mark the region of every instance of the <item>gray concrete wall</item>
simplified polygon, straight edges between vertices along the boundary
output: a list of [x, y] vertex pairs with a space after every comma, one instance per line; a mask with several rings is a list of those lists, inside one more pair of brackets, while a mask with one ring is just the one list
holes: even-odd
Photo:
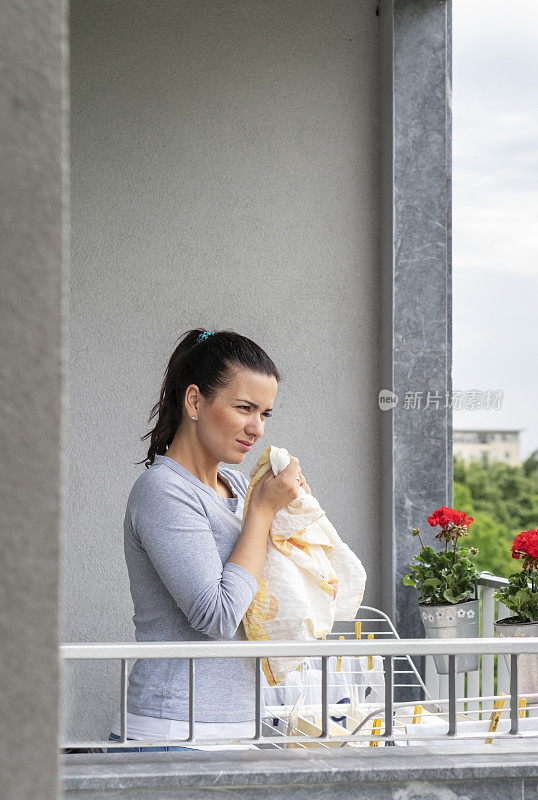
[[62, 503], [62, 441], [63, 383], [65, 362], [62, 330], [66, 276], [64, 269], [67, 206], [65, 85], [66, 77], [64, 4], [60, 1], [6, 0], [2, 3], [0, 31], [0, 149], [2, 165], [0, 172], [0, 240], [2, 244], [2, 290], [0, 294], [0, 339], [2, 346], [0, 423], [2, 447], [0, 466], [1, 549], [0, 568], [0, 795], [3, 800], [54, 800], [57, 795], [57, 744], [59, 695], [58, 634], [58, 573]]
[[[233, 328], [260, 342], [284, 375], [266, 435], [242, 466], [246, 474], [267, 443], [285, 446], [299, 457], [308, 482], [340, 534], [362, 558], [368, 573], [366, 602], [379, 605], [380, 466], [378, 393], [379, 237], [378, 18], [375, 0], [275, 0], [245, 0], [132, 3], [75, 0], [71, 5], [72, 158], [72, 258], [69, 319], [68, 416], [64, 574], [65, 641], [133, 640], [132, 607], [122, 549], [122, 526], [127, 494], [142, 468], [133, 464], [145, 456], [147, 419], [177, 337], [189, 327]], [[119, 689], [119, 670], [98, 663], [66, 670], [66, 736], [91, 737], [107, 735]]]

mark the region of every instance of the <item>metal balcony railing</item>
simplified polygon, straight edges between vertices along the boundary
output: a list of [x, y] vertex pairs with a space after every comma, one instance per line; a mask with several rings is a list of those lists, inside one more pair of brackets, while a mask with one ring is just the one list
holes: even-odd
[[[346, 637], [312, 642], [254, 642], [236, 641], [61, 644], [60, 655], [63, 660], [113, 659], [120, 661], [120, 700], [121, 735], [119, 741], [87, 741], [62, 744], [62, 748], [102, 749], [138, 747], [229, 744], [250, 742], [260, 747], [399, 746], [414, 742], [470, 740], [487, 741], [538, 737], [538, 692], [522, 696], [518, 690], [518, 656], [538, 653], [538, 638], [493, 638], [494, 605], [492, 594], [506, 580], [482, 575], [480, 582], [482, 621], [482, 637], [477, 639], [398, 639], [389, 619], [389, 635], [359, 640], [351, 633]], [[190, 667], [189, 737], [175, 740], [126, 740], [128, 660], [137, 658], [188, 658]], [[255, 658], [255, 730], [252, 739], [231, 740], [225, 738], [202, 740], [196, 737], [196, 663], [198, 659], [248, 657]], [[319, 696], [306, 702], [306, 692], [299, 691], [296, 702], [277, 706], [264, 703], [262, 657], [307, 657], [320, 663]], [[370, 683], [382, 688], [375, 703], [360, 702], [355, 694], [347, 702], [329, 703], [330, 689], [339, 657], [354, 663], [371, 656], [380, 665], [367, 676]], [[422, 690], [421, 706], [409, 701], [394, 702], [394, 687], [411, 685], [397, 682], [400, 673], [407, 673]], [[481, 663], [478, 673], [457, 674], [457, 656], [479, 652]], [[448, 655], [449, 671], [448, 676], [438, 676], [432, 667], [434, 654]], [[424, 683], [412, 659], [425, 655], [426, 679]], [[274, 727], [275, 718], [284, 724], [285, 731]], [[345, 726], [334, 723], [333, 717], [345, 719]], [[508, 656], [510, 668], [505, 667], [503, 653]], [[401, 662], [410, 669], [396, 669]], [[508, 616], [501, 607], [497, 613]]]

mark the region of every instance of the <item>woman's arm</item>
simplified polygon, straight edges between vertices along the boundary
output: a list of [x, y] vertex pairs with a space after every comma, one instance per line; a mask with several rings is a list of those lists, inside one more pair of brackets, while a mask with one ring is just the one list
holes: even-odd
[[254, 577], [259, 585], [267, 548], [267, 541], [270, 527], [275, 512], [271, 509], [251, 502], [248, 508], [244, 524], [236, 545], [228, 561], [237, 564], [245, 569]]

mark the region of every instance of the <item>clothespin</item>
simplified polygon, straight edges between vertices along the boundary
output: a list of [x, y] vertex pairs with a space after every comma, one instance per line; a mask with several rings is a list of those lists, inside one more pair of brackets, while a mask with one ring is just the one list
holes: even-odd
[[307, 663], [304, 659], [300, 666], [301, 673], [301, 682], [304, 686], [305, 685], [307, 681]]
[[289, 736], [293, 735], [293, 731], [297, 726], [299, 713], [301, 711], [306, 699], [306, 692], [301, 691], [298, 698], [296, 702], [289, 713], [288, 720], [287, 731], [287, 735]]
[[[494, 709], [490, 717], [490, 721], [489, 732], [496, 732], [500, 718], [506, 701], [503, 699], [499, 699], [494, 702]], [[491, 744], [493, 740], [490, 738], [486, 738], [485, 743]], [[499, 695], [504, 695], [504, 692], [499, 692]]]
[[350, 687], [350, 700], [349, 711], [346, 717], [345, 727], [349, 731], [354, 731], [358, 723], [362, 722], [367, 712], [361, 709], [359, 689], [357, 684], [353, 683]]
[[526, 698], [520, 698], [518, 702], [519, 709], [519, 717], [526, 717], [527, 712], [526, 711], [527, 706], [527, 702]]
[[416, 704], [414, 708], [413, 716], [412, 720], [412, 724], [421, 724], [422, 707], [420, 704]]
[[[380, 735], [381, 731], [381, 719], [377, 718], [373, 720], [372, 733], [372, 735]], [[370, 746], [376, 747], [379, 743], [376, 741], [370, 741]]]
[[[368, 658], [368, 662], [367, 666], [368, 670], [372, 670], [373, 668], [373, 656], [369, 655]], [[369, 633], [368, 635], [368, 639], [374, 639], [374, 635], [373, 633]]]
[[[336, 668], [336, 672], [340, 672], [341, 670], [342, 660], [342, 656], [339, 655], [337, 658]], [[338, 636], [339, 640], [345, 640], [345, 636]]]
[[361, 639], [362, 628], [362, 624], [361, 621], [356, 621], [355, 624], [355, 638], [357, 639]]

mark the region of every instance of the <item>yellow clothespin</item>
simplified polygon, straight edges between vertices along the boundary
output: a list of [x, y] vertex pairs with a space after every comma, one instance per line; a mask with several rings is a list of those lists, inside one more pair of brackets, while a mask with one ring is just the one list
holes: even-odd
[[[380, 735], [381, 731], [381, 719], [377, 718], [373, 720], [372, 735]], [[370, 741], [370, 746], [378, 746], [379, 743], [376, 741]]]
[[412, 724], [421, 724], [422, 707], [420, 704], [416, 704], [414, 708], [413, 716], [412, 720]]
[[[369, 655], [368, 658], [368, 670], [372, 670], [373, 668], [373, 656]], [[374, 639], [374, 635], [375, 634], [372, 633], [368, 634], [368, 639]]]
[[[490, 721], [489, 732], [496, 732], [500, 718], [506, 701], [503, 699], [499, 699], [494, 702], [494, 709], [490, 717]], [[492, 738], [487, 738], [484, 743], [492, 743]], [[499, 695], [504, 695], [504, 692], [499, 692]]]
[[362, 624], [361, 621], [356, 621], [355, 626], [355, 638], [357, 639], [361, 639]]
[[[337, 672], [341, 672], [342, 656], [339, 655], [337, 658], [336, 671]], [[345, 637], [343, 636], [338, 636], [339, 640], [345, 640]]]
[[518, 704], [520, 710], [519, 711], [519, 717], [526, 717], [527, 712], [526, 711], [527, 706], [527, 702], [526, 698], [520, 698]]

